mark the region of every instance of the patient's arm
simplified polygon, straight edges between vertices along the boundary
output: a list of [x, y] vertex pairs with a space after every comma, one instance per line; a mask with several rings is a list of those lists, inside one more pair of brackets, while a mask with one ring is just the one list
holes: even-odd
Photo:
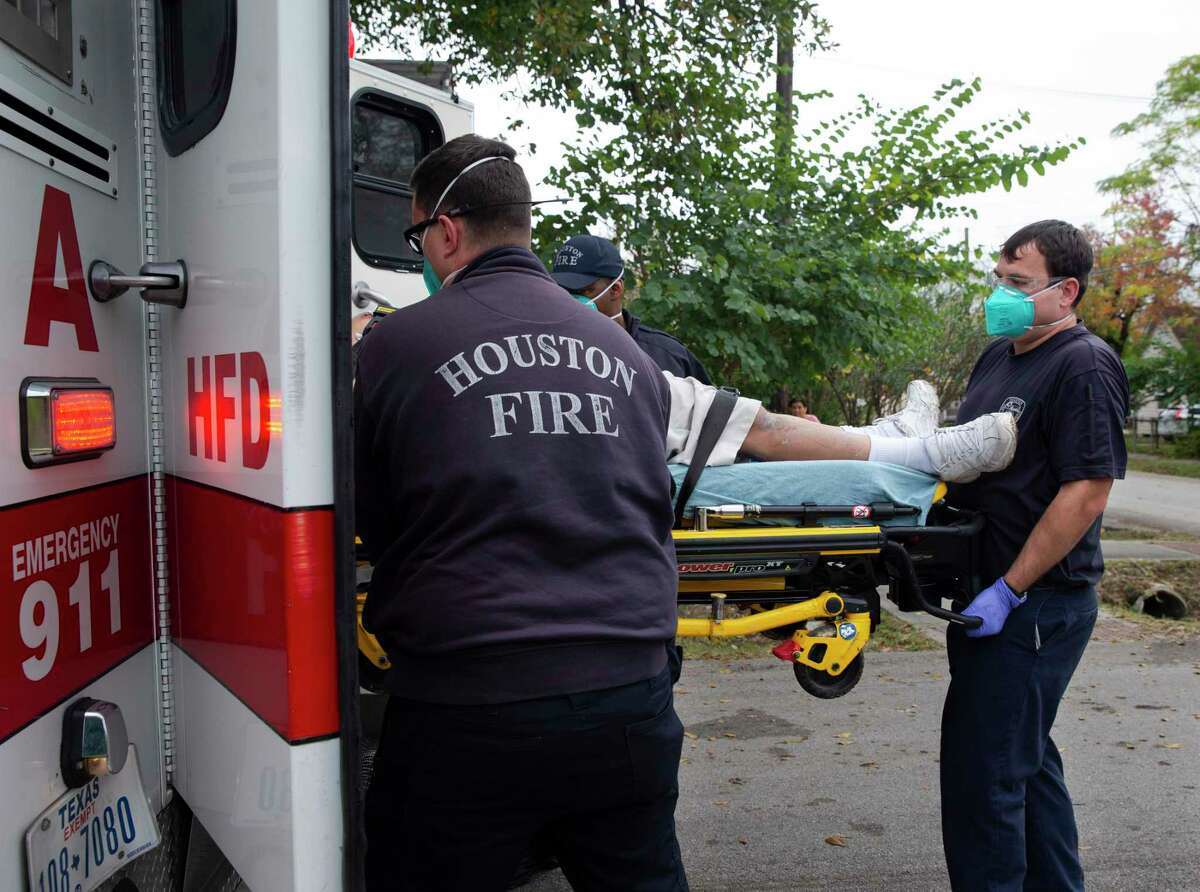
[[870, 452], [870, 439], [866, 436], [788, 415], [778, 414], [760, 408], [741, 446], [741, 451], [761, 460], [827, 460], [834, 459], [867, 460]]

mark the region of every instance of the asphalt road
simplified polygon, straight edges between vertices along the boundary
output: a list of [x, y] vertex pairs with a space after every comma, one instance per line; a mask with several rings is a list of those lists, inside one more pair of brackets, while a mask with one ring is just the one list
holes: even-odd
[[1130, 471], [1125, 479], [1115, 482], [1104, 517], [1108, 523], [1120, 523], [1180, 531], [1200, 535], [1200, 479], [1187, 478]]
[[[869, 655], [863, 682], [842, 700], [818, 701], [801, 692], [787, 667], [770, 657], [729, 664], [710, 661], [689, 661], [678, 689], [677, 708], [690, 734], [684, 745], [678, 827], [692, 890], [948, 890], [941, 853], [937, 793], [937, 728], [947, 680], [943, 651]], [[1076, 805], [1089, 891], [1200, 889], [1200, 650], [1199, 640], [1122, 640], [1127, 625], [1113, 621], [1101, 624], [1067, 695], [1054, 730]], [[569, 888], [557, 871], [525, 887], [536, 892]], [[846, 839], [842, 848], [823, 841], [834, 834]]]

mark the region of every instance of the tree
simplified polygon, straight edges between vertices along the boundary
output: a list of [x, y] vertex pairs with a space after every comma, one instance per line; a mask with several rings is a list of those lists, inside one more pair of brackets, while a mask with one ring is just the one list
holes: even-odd
[[903, 325], [890, 339], [885, 355], [856, 354], [842, 367], [829, 369], [807, 382], [800, 382], [798, 392], [811, 392], [813, 404], [825, 419], [860, 426], [897, 409], [899, 398], [908, 382], [916, 378], [928, 380], [937, 389], [943, 408], [948, 409], [963, 396], [970, 373], [976, 360], [989, 340], [982, 321], [982, 296], [985, 290], [982, 282], [967, 279], [943, 284], [922, 295]]
[[1155, 326], [1168, 323], [1189, 310], [1183, 297], [1190, 283], [1189, 264], [1184, 247], [1176, 239], [1176, 214], [1165, 206], [1159, 193], [1146, 191], [1123, 196], [1107, 211], [1113, 222], [1112, 233], [1088, 229], [1096, 259], [1086, 295], [1085, 313], [1089, 328], [1108, 342], [1121, 357], [1126, 356], [1131, 346], [1140, 343]]
[[950, 81], [916, 109], [886, 109], [862, 96], [853, 108], [794, 133], [799, 108], [814, 118], [824, 94], [771, 92], [766, 85], [787, 66], [787, 36], [799, 52], [817, 52], [829, 42], [828, 28], [813, 3], [782, 0], [482, 0], [468, 6], [447, 0], [357, 0], [354, 12], [369, 42], [417, 39], [448, 57], [466, 81], [518, 77], [520, 99], [574, 112], [579, 131], [564, 140], [564, 161], [547, 177], [553, 192], [578, 198], [578, 206], [541, 216], [534, 238], [546, 256], [568, 235], [595, 228], [615, 235], [629, 261], [627, 277], [639, 284], [640, 313], [685, 341], [720, 380], [766, 395], [776, 384], [840, 366], [856, 354], [887, 360], [891, 341], [927, 289], [964, 270], [919, 223], [963, 214], [962, 197], [1002, 183], [1007, 189], [1067, 157], [1073, 145], [1006, 147], [1028, 119], [1023, 113], [974, 128], [954, 130], [954, 119], [982, 89], [979, 82]]
[[1117, 126], [1112, 133], [1117, 136], [1137, 135], [1142, 137], [1144, 156], [1120, 174], [1100, 181], [1100, 189], [1125, 197], [1152, 190], [1159, 192], [1179, 211], [1193, 261], [1200, 259], [1200, 54], [1182, 58], [1167, 69], [1164, 78], [1158, 82], [1149, 110]]

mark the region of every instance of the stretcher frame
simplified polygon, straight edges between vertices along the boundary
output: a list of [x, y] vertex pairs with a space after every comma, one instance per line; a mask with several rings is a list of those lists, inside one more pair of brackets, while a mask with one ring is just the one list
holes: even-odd
[[[903, 611], [920, 610], [954, 623], [972, 627], [979, 621], [940, 607], [942, 598], [961, 600], [978, 589], [974, 543], [983, 523], [980, 516], [945, 506], [945, 484], [937, 484], [929, 525], [884, 526], [878, 523], [818, 526], [829, 519], [886, 520], [920, 515], [918, 508], [890, 503], [832, 506], [783, 506], [725, 505], [695, 509], [691, 528], [673, 531], [679, 569], [678, 601], [682, 605], [708, 605], [708, 617], [680, 617], [678, 637], [731, 638], [762, 633], [783, 640], [771, 653], [792, 664], [799, 685], [812, 695], [825, 699], [845, 695], [862, 676], [864, 650], [880, 620], [879, 588], [886, 584], [888, 596]], [[768, 516], [795, 518], [794, 526], [744, 526], [745, 521]]]
[[[822, 700], [845, 695], [859, 682], [863, 671], [863, 652], [881, 618], [879, 588], [886, 584], [888, 597], [904, 612], [919, 611], [971, 628], [979, 621], [940, 607], [941, 599], [964, 600], [980, 588], [976, 567], [976, 540], [983, 523], [981, 516], [944, 505], [945, 485], [938, 483], [927, 525], [846, 524], [821, 526], [820, 522], [839, 518], [874, 521], [918, 516], [919, 508], [899, 504], [766, 506], [732, 505], [696, 508], [689, 528], [673, 530], [679, 574], [677, 597], [680, 606], [707, 605], [707, 617], [679, 616], [677, 637], [732, 638], [762, 634], [782, 640], [771, 653], [792, 665], [799, 685]], [[381, 644], [361, 623], [371, 568], [362, 560], [357, 595], [357, 635], [360, 654], [360, 684], [369, 690], [382, 690], [382, 678], [391, 665]], [[794, 518], [796, 524], [784, 526], [744, 525], [767, 516]]]

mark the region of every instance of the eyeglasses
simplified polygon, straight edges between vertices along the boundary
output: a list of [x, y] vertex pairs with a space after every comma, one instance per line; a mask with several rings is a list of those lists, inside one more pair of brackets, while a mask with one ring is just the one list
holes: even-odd
[[460, 217], [479, 209], [468, 207], [464, 208], [457, 208], [441, 213], [408, 227], [403, 234], [404, 239], [412, 251], [418, 256], [423, 256], [423, 250], [422, 237], [426, 230], [436, 222], [439, 217]]
[[560, 199], [552, 199], [544, 201], [507, 201], [455, 208], [442, 212], [409, 227], [403, 232], [403, 237], [410, 248], [417, 256], [423, 256], [422, 237], [426, 230], [434, 224], [440, 217], [461, 217], [481, 210], [518, 205], [535, 205], [556, 201]]
[[1031, 277], [1016, 275], [999, 276], [994, 271], [988, 273], [986, 277], [987, 287], [991, 289], [1002, 286], [1026, 292], [1033, 290], [1039, 290], [1037, 283], [1042, 282], [1041, 290], [1047, 288], [1054, 284], [1060, 283], [1071, 278], [1066, 276], [1050, 277]]

